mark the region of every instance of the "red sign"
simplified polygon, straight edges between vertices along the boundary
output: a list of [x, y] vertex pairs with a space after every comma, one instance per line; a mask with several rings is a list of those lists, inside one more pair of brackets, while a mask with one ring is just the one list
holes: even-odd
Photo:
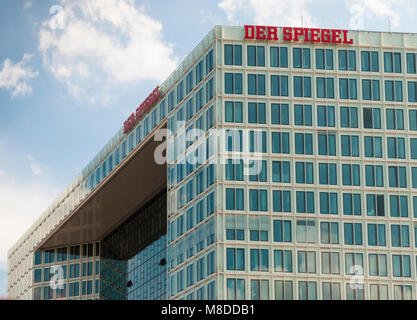
[[[298, 41], [321, 43], [350, 44], [353, 44], [353, 39], [348, 39], [348, 30], [330, 29], [306, 28], [301, 28], [283, 27], [283, 41], [289, 41], [300, 42]], [[245, 25], [245, 40], [260, 40], [279, 41], [278, 34], [278, 28], [270, 26], [261, 26]]]
[[140, 120], [147, 111], [151, 108], [161, 95], [161, 93], [159, 90], [159, 86], [154, 89], [154, 90], [141, 105], [137, 108], [136, 112], [131, 115], [124, 123], [124, 134], [128, 133], [131, 128], [136, 124], [138, 120]]

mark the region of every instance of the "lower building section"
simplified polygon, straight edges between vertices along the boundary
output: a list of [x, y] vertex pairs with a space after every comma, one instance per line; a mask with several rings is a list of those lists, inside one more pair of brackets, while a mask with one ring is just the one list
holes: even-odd
[[164, 190], [141, 208], [125, 222], [118, 227], [109, 235], [101, 241], [101, 283], [100, 298], [115, 300], [153, 300], [166, 298], [166, 279], [167, 275], [166, 262], [166, 232], [167, 228], [166, 221], [166, 191]]
[[127, 220], [120, 225], [106, 237], [99, 242], [83, 244], [39, 251], [34, 254], [33, 262], [32, 299], [41, 300], [74, 299], [149, 300], [167, 299], [167, 242], [166, 232], [167, 228], [166, 209], [167, 200], [165, 189], [139, 209]]

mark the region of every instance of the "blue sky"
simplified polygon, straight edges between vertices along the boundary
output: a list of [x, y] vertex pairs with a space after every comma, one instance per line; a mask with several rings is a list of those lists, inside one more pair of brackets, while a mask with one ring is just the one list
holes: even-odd
[[417, 13], [416, 0], [227, 0], [207, 1], [197, 0], [157, 1], [123, 0], [3, 0], [0, 4], [0, 116], [0, 296], [5, 294], [6, 251], [121, 127], [125, 119], [157, 84], [161, 83], [210, 30], [216, 24], [233, 25], [256, 24], [300, 26], [302, 17], [304, 26], [388, 31], [390, 20], [391, 31], [416, 32], [417, 24], [413, 16]]

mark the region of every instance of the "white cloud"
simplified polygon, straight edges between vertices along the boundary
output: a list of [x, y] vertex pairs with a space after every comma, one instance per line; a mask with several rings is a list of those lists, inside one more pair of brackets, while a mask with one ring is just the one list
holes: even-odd
[[41, 166], [38, 162], [33, 156], [29, 154], [27, 156], [32, 173], [36, 176], [38, 176], [42, 174], [42, 171]]
[[346, 0], [345, 4], [349, 10], [352, 16], [350, 23], [350, 28], [355, 29], [364, 29], [367, 24], [374, 22], [375, 18], [381, 21], [385, 20], [387, 27], [388, 25], [388, 19], [390, 22], [392, 27], [399, 27], [400, 25], [401, 16], [399, 12], [400, 8], [405, 6], [411, 2], [408, 0]]
[[33, 4], [31, 1], [26, 1], [24, 5], [24, 10], [31, 8]]
[[218, 6], [226, 12], [227, 19], [232, 23], [236, 23], [239, 18], [237, 17], [242, 17], [246, 23], [248, 18], [256, 24], [263, 24], [285, 26], [300, 26], [303, 19], [303, 26], [316, 26], [317, 23], [309, 12], [308, 6], [313, 0], [282, 0], [278, 1], [274, 0], [221, 0]]
[[43, 55], [44, 66], [58, 79], [64, 82], [73, 96], [81, 100], [86, 100], [92, 103], [100, 102], [105, 103], [117, 96], [118, 87], [141, 80], [151, 80], [162, 81], [174, 70], [177, 64], [177, 60], [174, 56], [172, 45], [163, 40], [162, 29], [162, 24], [144, 13], [144, 9], [135, 6], [135, 0], [79, 0], [73, 1], [61, 0], [63, 19], [63, 28], [51, 29], [49, 23], [44, 22], [39, 33], [39, 49]]
[[7, 252], [19, 238], [45, 210], [53, 200], [55, 195], [55, 190], [49, 190], [39, 185], [25, 185], [21, 183], [12, 183], [15, 178], [3, 173], [0, 177], [0, 264], [0, 268], [5, 268], [7, 259]]
[[0, 88], [5, 90], [10, 91], [13, 98], [19, 96], [24, 96], [32, 92], [32, 87], [28, 83], [29, 80], [38, 76], [39, 74], [38, 72], [34, 72], [28, 65], [27, 67], [27, 62], [31, 60], [32, 56], [29, 54], [24, 54], [22, 60], [15, 64], [12, 63], [10, 59], [6, 59], [2, 64], [0, 72]]

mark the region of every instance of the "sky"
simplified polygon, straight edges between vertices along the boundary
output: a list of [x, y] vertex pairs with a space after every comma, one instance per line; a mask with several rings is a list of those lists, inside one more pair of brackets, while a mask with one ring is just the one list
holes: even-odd
[[122, 126], [123, 122], [155, 86], [163, 82], [175, 68], [215, 25], [236, 25], [253, 24], [337, 28], [374, 31], [417, 32], [417, 23], [414, 17], [417, 12], [417, 1], [412, 0], [192, 0], [21, 0], [2, 0], [0, 4], [0, 144], [0, 297], [6, 294], [7, 251], [81, 171]]

